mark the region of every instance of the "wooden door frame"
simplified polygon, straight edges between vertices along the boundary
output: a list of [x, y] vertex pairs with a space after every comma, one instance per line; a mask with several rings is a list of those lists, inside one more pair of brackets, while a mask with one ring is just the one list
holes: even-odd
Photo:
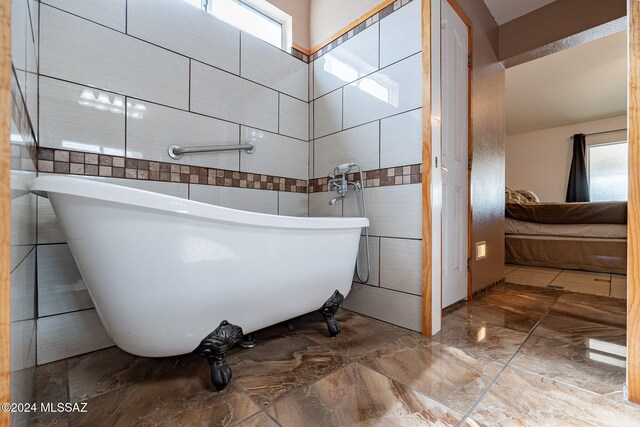
[[640, 403], [640, 0], [628, 0], [628, 10], [629, 76], [628, 121], [629, 179], [628, 208], [627, 296], [627, 390], [629, 402]]
[[[10, 402], [10, 278], [10, 208], [11, 204], [10, 183], [10, 136], [11, 112], [11, 0], [0, 0], [0, 264], [0, 402]], [[0, 425], [10, 425], [10, 412], [0, 411]]]
[[[426, 336], [433, 335], [433, 243], [432, 228], [433, 222], [432, 195], [431, 191], [433, 167], [432, 114], [433, 109], [432, 100], [432, 72], [431, 68], [432, 48], [432, 40], [431, 36], [432, 22], [431, 0], [422, 0], [422, 164], [423, 168], [422, 177], [422, 334]], [[473, 159], [472, 118], [471, 114], [472, 78], [472, 68], [470, 64], [468, 74], [468, 155]], [[472, 22], [463, 10], [455, 0], [447, 0], [468, 28], [468, 46], [470, 58], [472, 58], [473, 45], [472, 30]], [[471, 167], [468, 167], [468, 257], [472, 257], [472, 215], [471, 192]], [[468, 275], [468, 299], [472, 299], [472, 275], [469, 268]], [[442, 292], [440, 292], [440, 311], [442, 310]]]

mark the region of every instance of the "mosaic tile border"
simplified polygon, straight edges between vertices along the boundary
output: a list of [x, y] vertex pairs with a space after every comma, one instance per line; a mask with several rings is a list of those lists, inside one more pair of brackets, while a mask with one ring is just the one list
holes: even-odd
[[415, 0], [396, 0], [395, 2], [391, 3], [373, 15], [328, 43], [311, 55], [308, 62], [312, 62], [348, 40], [380, 20], [388, 16], [402, 7]]
[[[399, 185], [422, 183], [422, 164], [409, 165], [374, 170], [364, 171], [365, 188], [370, 188]], [[309, 180], [309, 193], [325, 192], [328, 191], [328, 177], [324, 177]], [[351, 181], [355, 181], [360, 180], [359, 173], [347, 174], [347, 179]]]
[[299, 50], [294, 47], [292, 47], [290, 53], [293, 57], [302, 61], [306, 63], [310, 63], [310, 56], [305, 53]]
[[308, 193], [308, 181], [290, 178], [259, 174], [155, 161], [128, 158], [116, 156], [55, 149], [40, 147], [38, 151], [38, 172], [144, 180], [166, 182], [196, 184], [277, 191], [297, 193]]

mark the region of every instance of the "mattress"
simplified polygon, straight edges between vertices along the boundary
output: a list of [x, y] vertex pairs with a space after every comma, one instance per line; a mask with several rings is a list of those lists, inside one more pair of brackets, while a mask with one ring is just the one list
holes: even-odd
[[571, 238], [593, 238], [616, 239], [626, 239], [627, 235], [627, 228], [626, 224], [550, 224], [530, 222], [517, 220], [510, 218], [505, 218], [505, 234], [510, 235], [537, 236], [547, 236]]
[[627, 202], [596, 202], [594, 203], [532, 203], [522, 204], [510, 203], [506, 204], [505, 216], [515, 220], [543, 224], [627, 224]]

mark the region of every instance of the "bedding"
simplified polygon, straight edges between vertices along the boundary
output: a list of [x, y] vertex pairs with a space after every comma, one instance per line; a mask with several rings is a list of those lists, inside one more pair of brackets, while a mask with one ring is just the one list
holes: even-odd
[[505, 204], [505, 244], [506, 262], [514, 264], [626, 274], [627, 230], [627, 202], [569, 203], [537, 203], [524, 200], [519, 190], [514, 190], [516, 195], [511, 198], [519, 202]]

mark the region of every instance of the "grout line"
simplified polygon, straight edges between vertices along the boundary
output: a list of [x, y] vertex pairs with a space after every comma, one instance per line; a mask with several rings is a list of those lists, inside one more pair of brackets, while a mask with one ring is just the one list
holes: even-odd
[[[190, 111], [186, 109], [161, 103], [159, 102], [139, 97], [133, 97], [120, 92], [116, 92], [98, 87], [90, 87], [93, 89], [99, 90], [132, 98], [144, 102], [179, 111], [186, 112], [200, 116], [215, 119], [223, 122], [250, 127], [254, 129], [270, 133], [278, 136], [277, 132], [276, 132], [258, 127], [241, 123], [215, 116], [210, 115], [196, 111]], [[46, 78], [71, 84], [86, 87], [84, 84], [69, 80], [45, 74], [40, 74], [38, 75]], [[297, 141], [308, 142], [304, 139], [288, 136], [290, 135], [280, 135]]]

